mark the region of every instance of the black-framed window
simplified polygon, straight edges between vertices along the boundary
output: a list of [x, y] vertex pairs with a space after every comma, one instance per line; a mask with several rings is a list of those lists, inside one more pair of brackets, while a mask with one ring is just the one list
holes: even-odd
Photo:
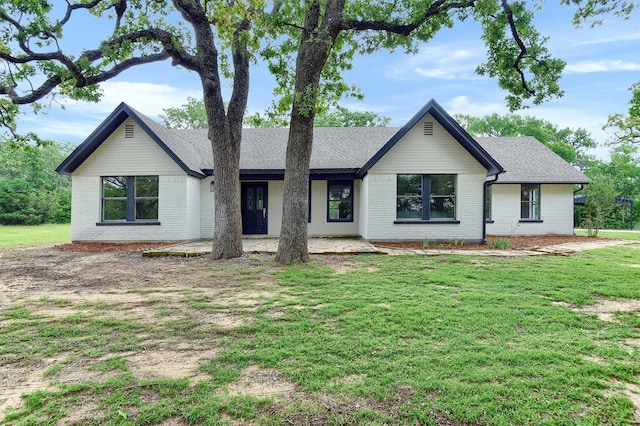
[[327, 181], [328, 190], [327, 221], [330, 222], [353, 222], [353, 181]]
[[397, 180], [396, 219], [401, 220], [456, 220], [456, 175], [442, 174], [425, 175], [411, 174], [398, 174]]
[[154, 222], [158, 220], [158, 203], [159, 181], [158, 176], [110, 176], [106, 177], [102, 177], [102, 204], [101, 221], [106, 222]]
[[540, 184], [521, 184], [521, 219], [536, 220], [540, 219]]
[[490, 221], [492, 220], [492, 185], [485, 185], [485, 220]]

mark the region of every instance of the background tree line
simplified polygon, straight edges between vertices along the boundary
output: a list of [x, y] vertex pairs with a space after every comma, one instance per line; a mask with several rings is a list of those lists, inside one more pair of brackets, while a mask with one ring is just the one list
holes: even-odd
[[16, 145], [11, 139], [0, 139], [0, 224], [7, 225], [36, 225], [46, 223], [66, 223], [70, 222], [71, 204], [71, 182], [69, 177], [60, 175], [55, 172], [56, 168], [73, 149], [72, 144], [57, 142], [49, 142], [38, 145]]

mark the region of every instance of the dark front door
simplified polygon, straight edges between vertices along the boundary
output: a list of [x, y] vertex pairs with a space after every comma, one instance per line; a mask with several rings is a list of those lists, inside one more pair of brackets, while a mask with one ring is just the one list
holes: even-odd
[[267, 193], [268, 183], [242, 183], [241, 190], [242, 201], [241, 205], [242, 211], [242, 216], [243, 234], [267, 234]]

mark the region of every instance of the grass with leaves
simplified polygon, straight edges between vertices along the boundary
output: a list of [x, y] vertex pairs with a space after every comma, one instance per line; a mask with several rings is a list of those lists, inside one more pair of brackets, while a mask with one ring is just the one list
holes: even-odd
[[[55, 387], [26, 394], [24, 408], [9, 412], [3, 421], [17, 425], [64, 421], [68, 415], [90, 400], [95, 424], [154, 424], [169, 421], [192, 424], [429, 424], [537, 425], [541, 424], [610, 425], [630, 424], [634, 419], [633, 405], [625, 393], [626, 384], [638, 384], [640, 375], [640, 316], [637, 311], [617, 312], [607, 321], [584, 308], [603, 300], [640, 300], [640, 245], [631, 245], [584, 252], [568, 257], [485, 258], [470, 256], [367, 256], [315, 259], [311, 264], [283, 269], [265, 263], [258, 268], [275, 279], [271, 293], [254, 309], [226, 305], [218, 298], [186, 294], [149, 305], [158, 313], [157, 318], [122, 319], [122, 312], [83, 305], [84, 313], [55, 318], [40, 316], [36, 306], [23, 304], [3, 313], [0, 341], [2, 359], [25, 364], [63, 356], [87, 360], [105, 379], [54, 385], [62, 365], [45, 372]], [[221, 350], [200, 364], [198, 377], [155, 379], [135, 376], [125, 356], [149, 350], [149, 336], [184, 347], [214, 340]], [[294, 389], [283, 395], [236, 393], [229, 390], [249, 368], [268, 372]], [[201, 318], [231, 312], [245, 319], [236, 328], [220, 329]], [[212, 287], [217, 279], [231, 281], [233, 276], [217, 269], [212, 276]], [[252, 284], [244, 279], [236, 284], [245, 289]], [[178, 315], [167, 320], [160, 312]]]

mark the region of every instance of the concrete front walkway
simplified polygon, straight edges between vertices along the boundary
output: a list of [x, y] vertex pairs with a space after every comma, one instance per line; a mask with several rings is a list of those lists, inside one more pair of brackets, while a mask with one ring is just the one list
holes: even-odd
[[[568, 243], [526, 250], [470, 250], [442, 249], [414, 250], [380, 247], [376, 247], [361, 238], [309, 238], [308, 243], [308, 250], [310, 254], [349, 254], [372, 253], [395, 255], [415, 254], [433, 256], [454, 254], [463, 255], [512, 257], [549, 255], [568, 255], [580, 251], [601, 248], [614, 245], [638, 244], [638, 241], [628, 240], [606, 239], [575, 243]], [[176, 244], [144, 252], [143, 255], [148, 257], [161, 256], [175, 256], [188, 257], [211, 254], [212, 240], [200, 240]], [[276, 253], [278, 246], [278, 238], [245, 238], [243, 242], [243, 250], [248, 253]]]
[[463, 250], [451, 249], [433, 249], [413, 250], [378, 247], [379, 252], [391, 255], [416, 254], [435, 256], [449, 254], [485, 256], [514, 257], [548, 255], [565, 256], [576, 252], [601, 248], [611, 246], [633, 244], [638, 244], [638, 241], [630, 240], [606, 239], [597, 239], [593, 241], [567, 243], [534, 248], [526, 250], [509, 250], [487, 249], [478, 250], [468, 249]]
[[[308, 241], [308, 250], [310, 254], [348, 254], [371, 253], [380, 253], [373, 245], [366, 241], [359, 238], [310, 238]], [[157, 256], [179, 256], [186, 257], [197, 256], [211, 253], [213, 242], [210, 240], [201, 240], [199, 241], [187, 242], [148, 251], [142, 255], [150, 257]], [[245, 238], [243, 241], [243, 250], [247, 253], [277, 253], [279, 240], [276, 238]]]

